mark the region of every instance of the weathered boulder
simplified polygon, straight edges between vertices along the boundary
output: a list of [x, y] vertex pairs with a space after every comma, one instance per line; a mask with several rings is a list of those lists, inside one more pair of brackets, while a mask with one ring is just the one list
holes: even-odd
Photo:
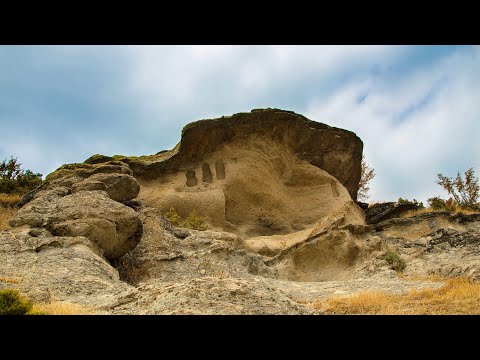
[[127, 201], [136, 198], [140, 190], [140, 185], [136, 179], [133, 176], [125, 174], [94, 174], [79, 184], [77, 184], [81, 186], [82, 183], [94, 183], [99, 182], [105, 184], [107, 193], [111, 199], [121, 202]]
[[46, 230], [17, 228], [0, 233], [0, 289], [9, 288], [17, 289], [36, 302], [64, 301], [97, 308], [113, 306], [136, 292], [135, 288], [119, 280], [118, 272], [102, 257], [102, 252], [95, 243], [84, 237], [64, 237], [52, 236]]
[[72, 193], [78, 192], [81, 191], [88, 191], [101, 190], [106, 191], [107, 187], [104, 182], [98, 181], [85, 180], [79, 182], [72, 185]]
[[24, 195], [18, 205], [19, 207], [23, 206], [33, 199], [38, 192], [45, 190], [51, 190], [60, 187], [65, 187], [72, 191], [79, 191], [84, 186], [85, 186], [84, 190], [104, 190], [102, 185], [96, 184], [91, 184], [77, 185], [92, 175], [99, 174], [123, 174], [132, 175], [132, 171], [125, 162], [111, 161], [107, 163], [95, 164], [65, 164], [47, 176], [45, 182], [40, 186]]
[[84, 236], [95, 242], [102, 250], [105, 256], [110, 259], [118, 258], [134, 248], [140, 240], [142, 233], [142, 223], [134, 210], [109, 198], [104, 191], [82, 191], [67, 195], [68, 189], [64, 187], [60, 187], [53, 190], [42, 191], [37, 194], [33, 200], [20, 209], [10, 222], [11, 227], [26, 225], [33, 227], [44, 227], [55, 236]]

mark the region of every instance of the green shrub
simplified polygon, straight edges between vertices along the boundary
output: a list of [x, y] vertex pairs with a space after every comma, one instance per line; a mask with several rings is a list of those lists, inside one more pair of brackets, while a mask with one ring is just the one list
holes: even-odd
[[411, 201], [407, 199], [399, 198], [397, 202], [399, 203], [397, 204], [412, 204], [416, 206], [420, 209], [424, 209], [425, 208], [423, 202], [419, 202], [415, 199], [412, 200], [414, 201]]
[[205, 222], [206, 218], [198, 215], [195, 210], [188, 215], [186, 219], [182, 221], [181, 217], [173, 207], [170, 207], [169, 211], [164, 213], [165, 217], [174, 225], [178, 227], [190, 228], [191, 229], [198, 230], [202, 231], [208, 228]]
[[189, 214], [182, 224], [182, 226], [188, 228], [202, 231], [207, 229], [207, 225], [205, 223], [205, 217], [200, 216], [196, 214], [196, 211], [193, 211], [193, 212]]
[[406, 262], [395, 250], [391, 249], [385, 242], [384, 247], [386, 252], [384, 258], [392, 268], [394, 270], [398, 272], [402, 272], [406, 267]]
[[447, 200], [442, 199], [439, 197], [434, 197], [427, 200], [430, 206], [434, 210], [441, 210], [445, 211], [454, 212], [463, 208], [459, 206], [454, 199], [450, 198]]
[[169, 211], [165, 212], [164, 215], [172, 224], [178, 227], [182, 226], [181, 225], [181, 218], [173, 207], [170, 207]]
[[24, 194], [42, 184], [42, 174], [34, 173], [29, 170], [25, 170], [21, 169], [21, 165], [16, 158], [11, 157], [8, 161], [6, 159], [0, 162], [0, 193], [11, 194]]
[[33, 305], [31, 301], [23, 297], [16, 290], [10, 289], [5, 290], [0, 290], [0, 315], [24, 315], [28, 313], [32, 309]]

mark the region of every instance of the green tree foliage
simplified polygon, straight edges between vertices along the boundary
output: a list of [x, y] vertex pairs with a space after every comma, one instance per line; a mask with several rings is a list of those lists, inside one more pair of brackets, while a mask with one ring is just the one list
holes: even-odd
[[365, 159], [365, 155], [362, 155], [361, 168], [361, 177], [359, 183], [359, 189], [357, 193], [357, 198], [362, 201], [366, 201], [369, 197], [368, 191], [370, 190], [369, 183], [375, 176], [376, 175], [373, 168], [370, 168]]
[[21, 168], [21, 163], [18, 162], [17, 158], [11, 157], [9, 160], [6, 159], [0, 162], [0, 193], [13, 194], [23, 194], [37, 187], [42, 184], [42, 174], [38, 173], [34, 173], [30, 170], [25, 170]]
[[448, 200], [444, 200], [438, 197], [428, 199], [429, 204], [435, 209], [451, 211], [457, 207], [464, 209], [475, 210], [480, 210], [480, 187], [479, 180], [475, 175], [473, 168], [471, 168], [464, 172], [465, 180], [458, 171], [456, 178], [450, 178], [438, 173], [438, 179], [436, 183], [443, 187], [446, 192], [451, 196]]

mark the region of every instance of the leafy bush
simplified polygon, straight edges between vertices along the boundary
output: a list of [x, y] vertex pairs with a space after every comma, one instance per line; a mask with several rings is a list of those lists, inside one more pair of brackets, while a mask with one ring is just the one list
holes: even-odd
[[398, 200], [398, 204], [412, 204], [416, 206], [420, 209], [424, 209], [425, 208], [423, 202], [419, 202], [415, 199], [412, 201], [406, 199], [400, 198]]
[[447, 200], [442, 199], [439, 197], [434, 197], [427, 200], [430, 206], [433, 210], [441, 210], [445, 211], [454, 212], [458, 210], [459, 208], [461, 209], [455, 201], [451, 198]]
[[173, 207], [170, 207], [169, 211], [165, 212], [164, 215], [172, 224], [178, 227], [182, 226], [181, 225], [181, 218]]
[[16, 290], [9, 289], [5, 290], [0, 290], [0, 315], [24, 315], [28, 313], [32, 309], [33, 305], [31, 301], [23, 297]]
[[37, 187], [42, 184], [42, 174], [38, 173], [31, 172], [33, 171], [21, 169], [21, 165], [16, 158], [11, 157], [8, 161], [6, 159], [0, 162], [0, 193], [11, 194], [19, 194], [21, 195]]
[[198, 230], [202, 231], [207, 229], [207, 225], [205, 223], [206, 218], [198, 215], [197, 215], [196, 211], [191, 212], [184, 221], [182, 225], [184, 227], [196, 230]]
[[205, 222], [206, 218], [198, 215], [195, 210], [188, 215], [186, 219], [182, 221], [181, 217], [173, 207], [170, 207], [169, 211], [164, 213], [165, 217], [174, 225], [178, 227], [183, 227], [202, 231], [208, 228]]
[[458, 207], [462, 209], [480, 211], [480, 187], [479, 180], [475, 175], [473, 168], [471, 168], [464, 172], [465, 177], [464, 181], [458, 171], [456, 178], [450, 178], [440, 174], [437, 175], [439, 180], [436, 183], [443, 187], [451, 197], [447, 200], [444, 200], [437, 197], [429, 199], [430, 205], [434, 208], [447, 210]]
[[404, 259], [395, 251], [386, 244], [384, 244], [385, 251], [386, 251], [384, 259], [387, 261], [389, 265], [391, 265], [392, 269], [398, 272], [402, 272], [406, 267], [406, 263]]

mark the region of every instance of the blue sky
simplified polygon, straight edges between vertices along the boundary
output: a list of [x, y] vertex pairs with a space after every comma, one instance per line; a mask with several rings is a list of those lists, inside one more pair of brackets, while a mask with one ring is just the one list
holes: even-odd
[[354, 131], [364, 141], [367, 160], [377, 174], [371, 184], [371, 201], [395, 200], [399, 197], [422, 200], [435, 195], [445, 195], [435, 183], [437, 172], [451, 176], [472, 166], [480, 174], [480, 46], [252, 46], [0, 46], [0, 160], [15, 154], [25, 167], [45, 175], [65, 163], [81, 162], [94, 153], [134, 155], [152, 154], [173, 147], [179, 140], [182, 127], [191, 121], [242, 112], [261, 107], [272, 107], [295, 111], [317, 121]]

